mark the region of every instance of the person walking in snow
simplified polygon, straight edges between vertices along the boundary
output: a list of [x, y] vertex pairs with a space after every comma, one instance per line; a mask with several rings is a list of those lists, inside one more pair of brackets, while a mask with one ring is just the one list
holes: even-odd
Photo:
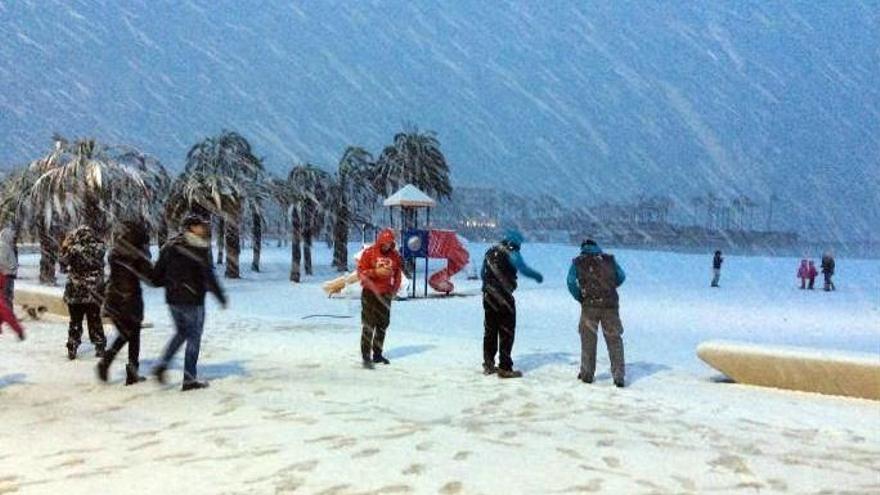
[[24, 337], [24, 330], [13, 311], [14, 289], [14, 284], [17, 273], [18, 263], [15, 242], [15, 230], [10, 226], [5, 226], [0, 233], [0, 333], [4, 322], [8, 324], [22, 341]]
[[394, 232], [390, 229], [384, 229], [379, 234], [375, 243], [364, 250], [358, 262], [357, 273], [362, 286], [361, 302], [362, 306], [361, 318], [362, 322], [361, 351], [363, 366], [371, 370], [375, 364], [391, 364], [383, 354], [383, 348], [387, 330], [390, 324], [391, 302], [401, 286], [403, 261], [396, 248]]
[[814, 261], [810, 260], [808, 263], [807, 277], [808, 279], [808, 290], [814, 290], [815, 280], [818, 274], [817, 270], [815, 266]]
[[[525, 237], [517, 230], [509, 230], [501, 241], [489, 249], [485, 254], [481, 271], [484, 315], [483, 372], [487, 375], [496, 374], [500, 378], [517, 378], [522, 376], [522, 371], [514, 370], [511, 356], [515, 338], [516, 318], [516, 309], [514, 293], [517, 287], [517, 274], [521, 273], [525, 276], [534, 280], [539, 284], [543, 282], [543, 275], [527, 266], [520, 252]], [[495, 366], [495, 354], [499, 355], [498, 367]]]
[[104, 355], [106, 342], [100, 313], [104, 290], [104, 259], [106, 252], [106, 245], [89, 226], [79, 226], [67, 236], [62, 244], [59, 262], [67, 270], [67, 281], [64, 292], [64, 300], [68, 307], [70, 318], [67, 345], [68, 359], [75, 360], [83, 331], [83, 319], [87, 321], [89, 338], [94, 346], [96, 356], [100, 358]]
[[809, 267], [807, 259], [801, 259], [799, 267], [797, 271], [797, 276], [801, 281], [801, 285], [800, 289], [805, 290], [807, 286], [807, 281], [809, 278]]
[[831, 252], [827, 252], [822, 256], [821, 267], [824, 278], [824, 290], [829, 291], [836, 290], [832, 279], [835, 271], [835, 261]]
[[608, 351], [611, 365], [611, 373], [615, 386], [624, 388], [625, 372], [624, 349], [622, 335], [624, 330], [619, 315], [619, 297], [617, 289], [626, 279], [625, 273], [612, 255], [604, 253], [594, 240], [588, 239], [582, 243], [580, 255], [573, 259], [567, 278], [567, 287], [573, 298], [581, 304], [581, 316], [579, 326], [581, 341], [581, 364], [578, 379], [586, 383], [592, 383], [594, 378], [599, 327], [601, 327]]
[[117, 330], [116, 337], [97, 366], [97, 373], [100, 380], [107, 382], [109, 369], [116, 356], [127, 343], [128, 347], [128, 360], [125, 385], [130, 385], [146, 380], [138, 374], [141, 328], [144, 310], [141, 281], [152, 281], [152, 265], [150, 261], [148, 230], [143, 222], [129, 221], [121, 224], [117, 229], [113, 246], [109, 255], [110, 273], [104, 299], [103, 313], [110, 318]]
[[208, 382], [197, 380], [197, 366], [205, 318], [205, 298], [207, 292], [211, 292], [225, 309], [227, 305], [227, 298], [215, 275], [210, 257], [209, 222], [198, 215], [189, 215], [182, 221], [182, 233], [167, 242], [161, 250], [153, 272], [153, 285], [164, 287], [166, 299], [175, 327], [175, 334], [168, 343], [165, 351], [152, 373], [162, 385], [166, 382], [166, 370], [171, 360], [182, 345], [186, 343], [182, 390], [187, 391], [209, 387]]
[[714, 254], [713, 263], [713, 278], [710, 286], [716, 288], [720, 287], [719, 285], [721, 273], [721, 269], [724, 259], [720, 250], [716, 250]]

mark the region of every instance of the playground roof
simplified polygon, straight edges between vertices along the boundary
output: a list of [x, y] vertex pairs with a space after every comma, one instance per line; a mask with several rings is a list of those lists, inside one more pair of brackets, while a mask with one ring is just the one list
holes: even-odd
[[383, 201], [383, 205], [387, 207], [399, 206], [402, 207], [432, 207], [436, 206], [436, 201], [412, 184], [408, 184]]

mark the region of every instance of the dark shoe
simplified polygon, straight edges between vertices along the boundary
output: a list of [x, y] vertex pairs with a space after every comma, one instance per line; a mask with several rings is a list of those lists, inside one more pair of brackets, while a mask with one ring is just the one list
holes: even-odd
[[97, 375], [99, 380], [106, 383], [108, 381], [109, 363], [103, 359], [98, 362], [96, 369]]
[[577, 378], [581, 381], [585, 383], [589, 384], [593, 383], [593, 378], [591, 377], [587, 377], [582, 373], [584, 372], [579, 372]]
[[616, 380], [615, 379], [614, 384], [617, 388], [624, 388], [625, 386], [625, 384], [623, 380]]
[[373, 357], [372, 362], [376, 364], [383, 364], [387, 365], [391, 362], [382, 355], [380, 354], [378, 355]]
[[515, 378], [519, 378], [523, 376], [522, 372], [518, 370], [507, 370], [499, 368], [497, 370], [497, 376], [502, 379]]
[[161, 364], [153, 368], [152, 373], [160, 384], [164, 385], [166, 382], [166, 378], [165, 374], [167, 367]]
[[131, 385], [142, 382], [146, 381], [146, 378], [138, 374], [138, 366], [128, 364], [126, 367], [126, 379], [125, 384], [126, 386]]
[[67, 355], [69, 360], [75, 360], [77, 355], [77, 350], [78, 346], [68, 344], [67, 347]]
[[188, 391], [209, 388], [209, 383], [204, 381], [190, 380], [192, 381], [187, 381], [183, 383], [181, 390], [184, 391]]
[[97, 358], [103, 358], [106, 352], [104, 346], [96, 346], [95, 349], [95, 354]]
[[372, 360], [365, 358], [362, 360], [362, 364], [363, 368], [372, 370], [375, 366]]
[[488, 363], [484, 363], [483, 366], [483, 374], [488, 376], [494, 374], [498, 371], [495, 365], [493, 364]]

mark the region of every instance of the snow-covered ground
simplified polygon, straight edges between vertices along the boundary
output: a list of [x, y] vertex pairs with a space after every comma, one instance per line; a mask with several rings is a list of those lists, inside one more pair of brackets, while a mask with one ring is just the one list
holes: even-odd
[[[880, 493], [880, 403], [716, 382], [717, 375], [694, 357], [697, 342], [717, 338], [871, 353], [880, 360], [880, 261], [838, 260], [837, 293], [799, 291], [796, 286], [797, 259], [727, 257], [719, 290], [708, 289], [710, 256], [628, 251], [615, 252], [629, 276], [621, 292], [629, 387], [621, 390], [611, 386], [603, 342], [599, 342], [600, 372], [595, 385], [576, 381], [579, 340], [576, 331], [578, 308], [565, 291], [565, 274], [576, 249], [567, 246], [526, 244], [523, 256], [547, 277], [543, 286], [524, 280], [517, 294], [519, 323], [514, 358], [526, 377], [505, 382], [480, 374], [482, 317], [478, 283], [456, 278], [462, 297], [395, 302], [386, 348], [392, 364], [370, 372], [359, 367], [359, 304], [355, 291], [338, 300], [325, 298], [319, 284], [331, 276], [328, 250], [317, 249], [317, 274], [299, 286], [287, 282], [289, 252], [280, 248], [264, 250], [264, 271], [227, 284], [232, 306], [225, 313], [210, 303], [199, 372], [213, 383], [209, 390], [186, 393], [151, 382], [127, 388], [120, 383], [124, 356], [119, 357], [110, 386], [95, 381], [93, 352], [87, 343], [74, 363], [65, 359], [65, 324], [28, 321], [29, 339], [19, 345], [7, 332], [0, 339], [0, 493], [323, 493], [738, 493]], [[156, 326], [145, 331], [141, 362], [147, 371], [172, 331], [160, 291], [147, 293], [147, 317]], [[32, 284], [37, 259], [25, 256], [22, 285]], [[472, 256], [478, 260], [486, 246], [470, 245]], [[249, 252], [244, 252], [242, 267], [249, 267]]]

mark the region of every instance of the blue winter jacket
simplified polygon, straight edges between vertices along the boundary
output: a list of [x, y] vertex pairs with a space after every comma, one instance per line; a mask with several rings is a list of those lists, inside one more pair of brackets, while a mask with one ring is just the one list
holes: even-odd
[[[579, 285], [576, 266], [573, 262], [568, 272], [567, 279], [567, 287], [572, 297], [578, 302], [582, 302], [582, 297]], [[602, 252], [601, 248], [596, 245], [587, 245], [582, 246], [581, 253], [590, 255], [601, 254]], [[623, 284], [626, 278], [626, 275], [624, 271], [615, 259], [615, 269], [617, 277], [617, 285], [618, 287]]]
[[[507, 251], [509, 260], [519, 273], [526, 277], [530, 278], [539, 283], [543, 283], [543, 275], [530, 267], [526, 264], [519, 250], [524, 240], [523, 235], [515, 230], [510, 230], [505, 233], [502, 243], [505, 243], [514, 248]], [[485, 275], [487, 268], [484, 261], [481, 271], [481, 278], [485, 280]]]

